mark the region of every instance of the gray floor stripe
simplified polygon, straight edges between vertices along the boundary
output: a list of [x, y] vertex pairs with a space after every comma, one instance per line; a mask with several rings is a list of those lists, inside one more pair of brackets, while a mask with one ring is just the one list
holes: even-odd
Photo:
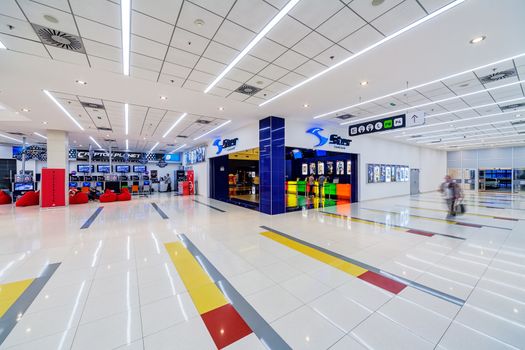
[[384, 276], [432, 295], [460, 306], [464, 305], [465, 301], [459, 298], [423, 285], [416, 282], [387, 272], [343, 255], [315, 245], [266, 226], [260, 226], [261, 228], [278, 234], [289, 239], [297, 242], [335, 257]]
[[20, 315], [23, 315], [48, 281], [56, 270], [60, 265], [60, 263], [54, 263], [46, 266], [42, 274], [34, 280], [11, 307], [7, 311], [0, 320], [0, 346], [4, 341], [18, 322]]
[[226, 212], [226, 211], [216, 207], [210, 205], [199, 201], [194, 199], [193, 201], [202, 205], [204, 205], [208, 207], [223, 213]]
[[152, 202], [151, 204], [154, 208], [159, 214], [163, 219], [169, 219], [169, 217], [160, 209], [156, 203]]
[[283, 350], [292, 349], [281, 337], [238, 292], [228, 281], [209, 261], [189, 239], [183, 234], [178, 234], [179, 237], [182, 242], [210, 276], [218, 287], [231, 303], [244, 320], [263, 344], [269, 349]]
[[90, 226], [94, 221], [100, 213], [104, 207], [102, 206], [96, 209], [96, 210], [81, 227], [81, 229], [86, 229], [90, 227]]

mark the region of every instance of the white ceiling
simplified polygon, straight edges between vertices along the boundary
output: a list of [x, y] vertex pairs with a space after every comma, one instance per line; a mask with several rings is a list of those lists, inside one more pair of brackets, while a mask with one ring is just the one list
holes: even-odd
[[[372, 6], [371, 0], [302, 0], [207, 95], [202, 93], [206, 87], [280, 10], [288, 1], [240, 0], [132, 0], [131, 37], [131, 77], [122, 76], [120, 17], [119, 1], [95, 0], [1, 0], [0, 5], [0, 40], [9, 50], [0, 50], [0, 103], [20, 114], [0, 113], [0, 132], [45, 132], [46, 128], [67, 130], [78, 143], [88, 143], [88, 136], [93, 136], [102, 144], [104, 138], [115, 139], [119, 148], [124, 147], [123, 103], [130, 103], [130, 148], [144, 151], [160, 140], [160, 149], [169, 149], [184, 143], [195, 143], [192, 138], [211, 129], [229, 118], [234, 121], [223, 129], [233, 129], [265, 116], [274, 115], [311, 121], [313, 116], [408, 87], [524, 52], [525, 2], [521, 0], [470, 0], [290, 93], [262, 107], [257, 106], [268, 99], [451, 2], [451, 0], [387, 0], [379, 6]], [[520, 58], [419, 89], [344, 111], [363, 118], [525, 79], [525, 58]], [[411, 138], [417, 132], [408, 130], [404, 137], [394, 133], [382, 136], [432, 147], [466, 146], [481, 141], [471, 136], [485, 134], [488, 143], [477, 147], [525, 139], [519, 124], [504, 123], [492, 124], [511, 114], [455, 123], [457, 131], [448, 135], [457, 139], [428, 144]], [[524, 97], [523, 83], [505, 88], [428, 106], [418, 110], [433, 114]], [[80, 37], [84, 53], [75, 52], [43, 44], [30, 23], [52, 28]], [[423, 133], [451, 126], [433, 124], [476, 117], [501, 111], [500, 106], [494, 106], [429, 118], [428, 125], [416, 131], [424, 136], [440, 135]], [[42, 94], [42, 89], [48, 89], [71, 109], [72, 114], [87, 129], [83, 133]], [[495, 70], [516, 69], [516, 76], [484, 85], [477, 79]], [[104, 102], [106, 110], [101, 119], [78, 105], [84, 97]], [[190, 114], [165, 140], [162, 135], [183, 111]], [[234, 91], [244, 83], [262, 89], [252, 97]], [[485, 34], [488, 39], [476, 45], [469, 44], [469, 39]], [[333, 114], [315, 123], [339, 123]], [[197, 119], [211, 120], [209, 125], [194, 124]], [[186, 140], [175, 138], [186, 131], [191, 137]], [[79, 79], [89, 82], [84, 87], [74, 83]], [[113, 128], [111, 132], [96, 130], [100, 126]], [[59, 22], [51, 23], [45, 15], [52, 15]], [[205, 21], [203, 26], [194, 24], [197, 18]], [[32, 110], [28, 113], [19, 112], [24, 106]], [[364, 88], [358, 83], [364, 80], [370, 82]], [[430, 142], [440, 139], [426, 138]]]

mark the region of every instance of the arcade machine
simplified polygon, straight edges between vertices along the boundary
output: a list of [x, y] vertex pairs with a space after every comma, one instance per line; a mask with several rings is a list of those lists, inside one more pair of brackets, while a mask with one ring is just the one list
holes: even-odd
[[25, 172], [25, 174], [21, 174], [15, 175], [15, 181], [12, 185], [12, 199], [15, 203], [17, 199], [25, 193], [29, 191], [35, 191], [35, 183], [33, 182], [32, 173]]
[[[100, 192], [104, 192], [105, 188], [105, 183], [104, 185], [105, 180], [105, 176], [103, 175], [99, 175], [97, 176], [96, 177], [96, 190]], [[105, 175], [110, 174], [112, 169], [111, 169], [110, 165], [97, 165], [97, 172]]]
[[147, 174], [147, 166], [145, 165], [134, 165], [133, 168], [133, 172], [137, 174], [132, 176], [133, 184], [134, 186], [138, 186], [138, 190], [139, 194], [143, 191], [144, 179], [146, 176], [147, 180], [145, 181], [149, 181], [149, 177], [145, 174]]
[[[93, 180], [93, 176], [90, 174], [94, 172], [94, 165], [84, 164], [78, 164], [77, 167], [77, 173], [82, 173], [85, 175], [79, 177], [79, 181], [81, 185], [82, 189], [80, 189], [84, 192], [89, 192], [89, 188], [91, 188]], [[95, 181], [96, 183], [96, 178]]]
[[186, 177], [185, 172], [184, 170], [177, 170], [176, 172], [174, 188], [178, 191], [179, 185], [178, 187], [179, 182], [183, 182], [186, 181]]

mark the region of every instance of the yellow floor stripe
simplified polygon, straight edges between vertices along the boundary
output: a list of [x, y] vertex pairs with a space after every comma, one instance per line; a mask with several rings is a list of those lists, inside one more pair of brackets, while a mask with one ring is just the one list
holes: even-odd
[[0, 319], [16, 301], [33, 281], [35, 279], [27, 279], [19, 281], [0, 285]]
[[269, 231], [265, 231], [260, 234], [264, 236], [275, 241], [284, 245], [292, 249], [302, 253], [310, 257], [334, 267], [345, 272], [354, 276], [358, 276], [368, 271], [367, 270], [343, 260], [330, 255], [318, 250], [295, 241], [287, 238], [276, 233]]
[[171, 243], [166, 243], [165, 246], [171, 259], [186, 287], [198, 311], [201, 315], [229, 303], [225, 297], [189, 251], [184, 246], [181, 242], [175, 242]]

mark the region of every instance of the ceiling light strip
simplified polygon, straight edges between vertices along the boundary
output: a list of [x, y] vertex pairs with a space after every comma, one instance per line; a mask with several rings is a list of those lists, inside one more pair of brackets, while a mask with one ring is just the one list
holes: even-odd
[[368, 47], [367, 47], [360, 51], [333, 65], [296, 85], [284, 91], [272, 98], [260, 104], [259, 106], [263, 106], [302, 86], [317, 78], [342, 65], [378, 47], [404, 33], [416, 27], [441, 14], [451, 9], [464, 2], [466, 0], [456, 0], [449, 4], [430, 14], [411, 24], [388, 36]]
[[197, 140], [209, 134], [214, 131], [215, 131], [220, 128], [230, 123], [232, 121], [230, 120], [229, 120], [225, 122], [209, 131], [193, 139], [196, 140]]
[[[477, 130], [467, 131], [463, 131], [456, 129], [451, 129], [453, 130], [449, 130], [435, 131], [440, 134], [430, 136], [420, 137], [411, 137], [405, 141], [419, 141], [416, 143], [421, 143], [422, 140], [434, 139], [438, 138], [447, 140], [450, 139], [462, 139], [466, 135], [474, 134], [478, 134], [481, 132], [490, 132], [494, 131], [493, 129]], [[515, 125], [504, 127], [498, 127], [495, 129], [500, 130], [515, 129], [521, 127], [521, 126], [525, 127], [525, 123], [524, 125]], [[475, 124], [474, 126], [462, 127], [465, 128], [471, 128], [477, 127]], [[493, 125], [497, 123], [490, 123]]]
[[150, 154], [159, 144], [159, 142], [156, 142], [154, 146], [150, 149], [148, 153]]
[[183, 113], [174, 123], [166, 132], [163, 136], [163, 138], [167, 138], [166, 137], [183, 119], [187, 116], [187, 113]]
[[344, 107], [325, 113], [315, 116], [314, 119], [321, 118], [345, 110], [357, 107], [399, 94], [407, 92], [420, 88], [433, 84], [460, 76], [471, 72], [489, 67], [511, 60], [525, 56], [525, 52], [520, 54], [516, 55], [493, 62], [457, 73], [456, 73], [443, 77], [424, 83], [408, 88], [400, 90], [381, 96], [367, 100], [348, 106]]
[[187, 145], [185, 144], [182, 145], [178, 147], [169, 153], [173, 153], [185, 147]]
[[83, 131], [84, 131], [84, 129], [72, 116], [55, 98], [48, 90], [43, 90], [44, 93], [60, 108], [63, 112], [67, 116]]
[[433, 141], [421, 141], [415, 142], [418, 144], [430, 144], [438, 142], [442, 144], [446, 144], [460, 142], [469, 142], [473, 140], [481, 140], [497, 138], [514, 137], [520, 137], [519, 131], [510, 131], [499, 133], [480, 134], [476, 136], [472, 137], [456, 137], [448, 139], [437, 139]]
[[47, 139], [47, 137], [37, 132], [33, 132], [33, 134], [42, 138]]
[[491, 142], [483, 142], [475, 143], [468, 145], [457, 145], [457, 147], [454, 147], [454, 145], [446, 146], [441, 146], [438, 148], [468, 148], [472, 147], [476, 145], [488, 145], [492, 146], [497, 145], [511, 145], [523, 143], [525, 142], [525, 140], [518, 140], [516, 141], [511, 141]]
[[129, 131], [129, 106], [127, 103], [124, 105], [125, 123], [125, 134], [128, 135]]
[[3, 138], [9, 139], [13, 141], [15, 141], [19, 143], [22, 143], [22, 141], [6, 135], [0, 134], [0, 137], [5, 137]]
[[123, 74], [129, 77], [130, 63], [130, 33], [131, 11], [131, 0], [121, 0], [121, 16], [122, 48]]
[[437, 104], [463, 98], [474, 95], [478, 94], [492, 91], [520, 84], [525, 83], [525, 80], [521, 80], [519, 81], [510, 83], [486, 89], [476, 91], [460, 95], [457, 95], [439, 100], [435, 101], [431, 101], [423, 104], [418, 105], [387, 112], [371, 116], [362, 118], [355, 120], [341, 123], [340, 125], [346, 125], [352, 123], [360, 122], [388, 115], [393, 115], [397, 113], [428, 106], [430, 105]]
[[127, 138], [125, 141], [126, 146], [126, 150], [129, 150], [129, 142]]
[[90, 141], [92, 141], [96, 144], [99, 149], [102, 149], [102, 146], [91, 136], [88, 137], [92, 140]]
[[5, 45], [0, 41], [0, 49], [7, 49]]
[[204, 93], [208, 93], [234, 66], [265, 36], [293, 7], [301, 0], [290, 0], [287, 4], [257, 35], [241, 52], [217, 77], [204, 91]]

